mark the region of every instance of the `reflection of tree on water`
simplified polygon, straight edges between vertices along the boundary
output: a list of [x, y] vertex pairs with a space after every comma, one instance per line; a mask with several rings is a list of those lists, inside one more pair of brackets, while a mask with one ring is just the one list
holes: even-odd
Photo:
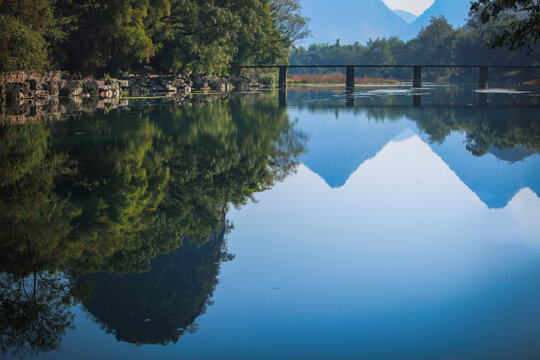
[[211, 231], [220, 229], [228, 204], [241, 207], [254, 193], [266, 190], [293, 170], [303, 149], [302, 137], [289, 121], [285, 111], [274, 107], [255, 107], [244, 100], [231, 100], [148, 112], [143, 114], [111, 113], [105, 121], [91, 117], [67, 122], [58, 129], [68, 133], [85, 132], [94, 136], [75, 138], [66, 135], [57, 146], [77, 161], [77, 171], [62, 177], [58, 184], [59, 192], [70, 200], [81, 212], [71, 223], [73, 227], [69, 237], [78, 245], [78, 252], [71, 262], [71, 267], [82, 272], [102, 271], [127, 272], [148, 269], [148, 260], [160, 253], [166, 253], [177, 248], [184, 237], [190, 237], [194, 241], [205, 242]]
[[[308, 111], [316, 113], [316, 121], [302, 120], [300, 126], [312, 135], [309, 152], [302, 156], [302, 161], [313, 171], [322, 176], [329, 185], [335, 187], [342, 187], [352, 174], [368, 159], [374, 157], [390, 142], [399, 142], [416, 134], [436, 154], [485, 205], [492, 209], [505, 207], [522, 189], [527, 188], [540, 195], [540, 155], [540, 123], [538, 119], [539, 98], [528, 96], [490, 95], [491, 102], [485, 107], [474, 106], [476, 94], [469, 88], [426, 89], [422, 107], [412, 107], [410, 96], [400, 92], [396, 95], [372, 96], [360, 99], [354, 108], [348, 108], [338, 102], [331, 108], [309, 103], [304, 105]], [[388, 94], [393, 90], [385, 90], [380, 93]], [[333, 93], [327, 91], [326, 96]]]
[[[50, 336], [41, 337], [47, 344], [30, 345], [36, 351], [56, 350], [65, 331], [71, 324], [68, 300], [74, 291], [69, 283], [46, 287], [65, 278], [61, 274], [86, 274], [98, 271], [102, 274], [85, 277], [96, 282], [96, 293], [91, 302], [83, 298], [90, 310], [121, 338], [135, 342], [164, 343], [177, 340], [182, 333], [178, 328], [188, 327], [202, 310], [213, 289], [222, 251], [224, 220], [229, 205], [242, 206], [257, 192], [268, 189], [293, 171], [303, 150], [304, 136], [297, 132], [284, 110], [272, 105], [274, 98], [255, 100], [236, 99], [182, 107], [169, 107], [129, 113], [118, 111], [96, 116], [84, 115], [61, 122], [0, 127], [0, 272], [3, 278], [2, 309], [6, 314], [2, 334], [16, 334], [20, 337], [2, 338], [4, 351], [35, 341], [34, 332], [49, 332]], [[103, 273], [127, 273], [137, 271], [153, 271], [146, 275], [156, 281], [156, 270], [151, 270], [150, 261], [160, 254], [170, 253], [181, 246], [180, 250], [170, 255], [179, 264], [166, 264], [166, 257], [155, 259], [153, 265], [159, 269], [170, 268], [171, 273], [188, 274], [186, 278], [162, 278], [170, 287], [169, 296], [180, 307], [169, 322], [154, 310], [166, 303], [165, 298], [155, 298], [163, 302], [148, 304], [154, 323], [145, 324], [156, 334], [143, 335], [128, 332], [113, 315], [116, 304], [106, 305], [114, 299], [99, 291], [118, 279]], [[54, 319], [65, 319], [63, 326], [40, 327], [32, 322], [47, 318], [41, 315], [18, 320], [17, 309], [30, 308], [30, 304], [40, 309], [35, 314], [57, 314]], [[21, 285], [36, 275], [36, 296], [26, 302], [27, 293]], [[152, 292], [133, 296], [139, 299], [156, 295]]]
[[[482, 156], [489, 152], [501, 154], [504, 161], [506, 156], [516, 161], [516, 153], [503, 155], [499, 152], [518, 147], [520, 155], [525, 157], [540, 151], [540, 125], [537, 120], [540, 101], [538, 97], [526, 97], [518, 101], [514, 97], [501, 95], [497, 97], [495, 102], [486, 107], [475, 106], [475, 102], [480, 94], [476, 94], [469, 88], [446, 87], [435, 89], [426, 89], [422, 107], [413, 107], [411, 97], [406, 95], [379, 96], [373, 95], [357, 99], [357, 106], [353, 108], [346, 108], [341, 104], [336, 104], [333, 108], [323, 101], [322, 106], [317, 103], [306, 104], [301, 98], [302, 92], [296, 93], [297, 99], [289, 102], [296, 102], [307, 108], [314, 113], [335, 113], [336, 117], [342, 112], [357, 114], [367, 114], [368, 118], [374, 121], [387, 121], [400, 120], [405, 117], [417, 123], [418, 128], [429, 136], [429, 140], [434, 143], [442, 143], [454, 131], [464, 132], [466, 136], [466, 147], [474, 156]], [[317, 98], [329, 98], [333, 95], [328, 92], [321, 91], [313, 96]]]
[[36, 124], [0, 128], [0, 233], [0, 351], [14, 355], [32, 354], [59, 349], [63, 334], [72, 326], [73, 318], [70, 309], [72, 302], [72, 290], [69, 282], [57, 272], [58, 266], [62, 266], [70, 249], [66, 236], [69, 230], [69, 223], [76, 213], [70, 204], [56, 195], [53, 190], [55, 177], [68, 171], [65, 165], [65, 157], [51, 152], [49, 147], [50, 129], [46, 124]]
[[70, 283], [63, 277], [57, 274], [35, 273], [26, 278], [21, 278], [11, 274], [3, 273], [0, 278], [0, 352], [9, 353], [14, 356], [22, 356], [26, 354], [34, 355], [41, 352], [53, 351], [59, 349], [63, 337], [68, 329], [73, 328], [73, 316], [70, 311], [72, 303]]
[[213, 233], [204, 245], [200, 245], [186, 241], [183, 246], [167, 255], [159, 255], [151, 261], [151, 270], [144, 273], [135, 273], [122, 275], [101, 273], [82, 276], [81, 282], [87, 282], [95, 288], [90, 300], [83, 301], [83, 305], [108, 332], [114, 333], [118, 340], [139, 344], [166, 344], [170, 342], [176, 343], [181, 336], [187, 332], [194, 332], [197, 328], [194, 320], [205, 312], [207, 304], [211, 304], [211, 297], [217, 282], [220, 260], [232, 258], [224, 250], [224, 230]]

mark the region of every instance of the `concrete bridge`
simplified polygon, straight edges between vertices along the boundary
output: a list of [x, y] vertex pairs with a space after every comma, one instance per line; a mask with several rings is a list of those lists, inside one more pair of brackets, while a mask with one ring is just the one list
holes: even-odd
[[[232, 69], [262, 69], [275, 68], [279, 69], [279, 102], [281, 106], [286, 106], [287, 102], [287, 73], [289, 68], [302, 68], [306, 69], [315, 68], [342, 68], [346, 69], [346, 74], [347, 106], [354, 106], [354, 98], [353, 94], [355, 86], [355, 68], [408, 68], [412, 70], [412, 87], [418, 89], [422, 88], [422, 68], [450, 68], [473, 69], [478, 69], [478, 88], [483, 89], [488, 89], [488, 77], [489, 69], [524, 69], [539, 70], [540, 66], [524, 65], [251, 65], [249, 66], [233, 66]], [[480, 94], [479, 99], [479, 106], [487, 106], [487, 94]], [[413, 106], [421, 106], [421, 95], [413, 95]]]
[[488, 72], [490, 68], [497, 69], [540, 69], [540, 66], [514, 65], [252, 65], [250, 66], [234, 66], [233, 69], [254, 69], [275, 68], [279, 69], [279, 88], [283, 90], [287, 88], [287, 72], [289, 68], [346, 68], [346, 87], [350, 89], [354, 89], [355, 83], [355, 69], [360, 68], [412, 68], [413, 88], [422, 88], [422, 68], [477, 68], [479, 76], [478, 85], [481, 88], [488, 88]]

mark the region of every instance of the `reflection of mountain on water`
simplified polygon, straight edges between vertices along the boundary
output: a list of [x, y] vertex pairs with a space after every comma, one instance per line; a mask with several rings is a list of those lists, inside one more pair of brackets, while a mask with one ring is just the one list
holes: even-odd
[[308, 152], [301, 157], [301, 161], [314, 172], [320, 176], [333, 188], [342, 187], [353, 173], [367, 160], [373, 157], [391, 141], [398, 141], [415, 133], [419, 135], [478, 197], [490, 208], [502, 208], [523, 188], [529, 188], [540, 195], [540, 156], [537, 150], [532, 150], [520, 145], [502, 150], [492, 146], [486, 155], [479, 157], [473, 155], [466, 147], [465, 134], [455, 131], [451, 132], [441, 144], [430, 141], [430, 135], [418, 130], [417, 125], [405, 119], [380, 121], [370, 119], [367, 112], [318, 112], [304, 117], [294, 109], [290, 109], [291, 117], [300, 118], [299, 127], [309, 135]]
[[[506, 161], [492, 153], [481, 157], [476, 157], [466, 150], [462, 134], [452, 133], [443, 144], [429, 144], [432, 148], [450, 167], [469, 188], [490, 208], [504, 208], [512, 198], [523, 188], [529, 188], [540, 195], [540, 155], [534, 155], [527, 157], [520, 161]], [[519, 146], [517, 151], [513, 154], [512, 149], [498, 152], [496, 153], [508, 155], [522, 153]]]
[[[317, 114], [312, 114], [308, 117], [300, 118], [299, 126], [310, 138], [307, 152], [301, 156], [301, 161], [313, 171], [319, 175], [333, 188], [338, 188], [343, 186], [354, 171], [363, 163], [374, 156], [389, 142], [411, 126], [408, 121], [383, 122], [371, 121], [367, 118], [344, 113], [334, 120], [330, 120], [328, 116]], [[298, 114], [291, 114], [295, 118]]]
[[529, 149], [526, 147], [521, 145], [517, 145], [517, 146], [511, 149], [500, 150], [494, 147], [490, 147], [488, 151], [499, 159], [504, 161], [515, 162], [523, 160], [535, 154], [539, 154], [540, 151], [536, 149]]
[[139, 344], [166, 344], [170, 342], [176, 343], [183, 334], [196, 331], [195, 319], [205, 312], [217, 283], [220, 260], [228, 255], [223, 251], [225, 230], [214, 232], [207, 243], [199, 245], [185, 240], [183, 246], [167, 255], [160, 255], [151, 261], [151, 270], [146, 273], [134, 273], [122, 275], [101, 273], [83, 276], [81, 281], [93, 285], [95, 289], [89, 301], [83, 301], [84, 306], [106, 330], [114, 334], [118, 340]]

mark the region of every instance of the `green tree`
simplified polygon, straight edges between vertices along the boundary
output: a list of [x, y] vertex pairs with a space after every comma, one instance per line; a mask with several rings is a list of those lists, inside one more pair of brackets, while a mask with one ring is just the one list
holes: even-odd
[[270, 5], [271, 15], [276, 30], [280, 34], [284, 49], [288, 49], [294, 46], [295, 42], [303, 39], [309, 36], [308, 23], [309, 19], [302, 16], [301, 11], [301, 6], [298, 0], [272, 0]]
[[496, 19], [503, 14], [509, 12], [513, 12], [518, 15], [502, 33], [496, 35], [487, 44], [492, 47], [499, 47], [506, 46], [512, 49], [516, 49], [525, 47], [531, 54], [540, 35], [540, 2], [536, 0], [480, 0], [471, 3], [471, 12], [478, 14], [482, 23], [485, 24]]
[[440, 64], [450, 62], [453, 56], [452, 51], [453, 38], [455, 31], [444, 16], [436, 17], [432, 17], [429, 25], [421, 29], [416, 38], [407, 43], [405, 52], [407, 58], [407, 62], [413, 64]]
[[60, 21], [53, 16], [53, 0], [0, 0], [0, 71], [23, 70], [41, 70], [50, 65], [49, 50], [50, 46], [63, 37], [63, 33], [60, 29]]
[[233, 42], [236, 30], [240, 26], [237, 17], [229, 9], [217, 5], [212, 1], [182, 0], [172, 0], [170, 14], [163, 20], [165, 24], [160, 32], [156, 33], [155, 41], [161, 44], [156, 57], [152, 60], [152, 64], [157, 68], [164, 70], [171, 69], [175, 71], [216, 73], [220, 74], [226, 71], [228, 65], [232, 60], [235, 50]]
[[[73, 19], [70, 36], [55, 47], [55, 56], [61, 68], [74, 72], [81, 72], [85, 74], [96, 74], [101, 75], [105, 72], [115, 76], [121, 70], [129, 70], [133, 65], [143, 63], [153, 55], [155, 47], [146, 31], [144, 20], [148, 16], [149, 4], [148, 0], [94, 0], [90, 1], [82, 0], [56, 0], [55, 15], [59, 18]], [[167, 11], [167, 3], [153, 1], [152, 4], [159, 4], [163, 11]]]

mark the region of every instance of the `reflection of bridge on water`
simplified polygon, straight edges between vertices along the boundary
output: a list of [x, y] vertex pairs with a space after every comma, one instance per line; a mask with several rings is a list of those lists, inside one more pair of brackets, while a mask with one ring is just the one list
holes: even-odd
[[[409, 68], [413, 70], [412, 86], [415, 90], [422, 88], [422, 68], [435, 68], [474, 69], [478, 69], [478, 88], [483, 89], [488, 89], [488, 77], [489, 69], [531, 69], [533, 70], [540, 69], [540, 66], [530, 65], [492, 65], [478, 64], [476, 65], [262, 65], [234, 66], [233, 69], [270, 69], [272, 68], [279, 69], [279, 87], [280, 93], [279, 100], [280, 106], [286, 106], [287, 96], [287, 73], [289, 68], [301, 68], [305, 69], [320, 68], [342, 68], [346, 69], [346, 80], [345, 84], [347, 93], [347, 106], [354, 106], [355, 72], [355, 68]], [[413, 95], [413, 106], [421, 106], [421, 93]], [[487, 102], [487, 94], [481, 93], [479, 96], [479, 106], [485, 106]]]

